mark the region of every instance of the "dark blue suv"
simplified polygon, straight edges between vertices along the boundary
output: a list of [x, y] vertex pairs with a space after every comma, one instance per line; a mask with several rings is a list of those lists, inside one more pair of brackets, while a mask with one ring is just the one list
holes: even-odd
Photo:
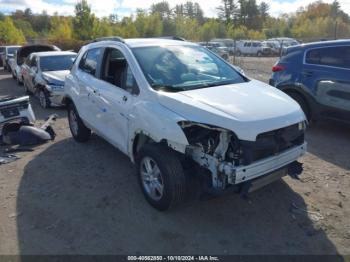
[[350, 122], [350, 40], [337, 40], [335, 41], [328, 41], [305, 44], [292, 47], [285, 50], [283, 55], [277, 63], [272, 68], [273, 73], [269, 83], [285, 92], [297, 101], [300, 105], [308, 119], [331, 118]]

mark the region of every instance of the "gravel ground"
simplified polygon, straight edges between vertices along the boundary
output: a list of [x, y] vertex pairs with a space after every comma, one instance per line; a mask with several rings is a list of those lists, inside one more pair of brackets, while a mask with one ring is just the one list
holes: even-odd
[[[340, 123], [324, 122], [315, 124], [307, 130], [308, 153], [302, 160], [305, 170], [299, 181], [287, 177], [252, 194], [248, 200], [244, 200], [235, 194], [207, 201], [194, 202], [167, 213], [160, 213], [150, 207], [144, 199], [137, 183], [134, 167], [124, 155], [95, 135], [87, 144], [77, 144], [72, 140], [67, 124], [65, 111], [61, 109], [42, 110], [33, 97], [32, 102], [39, 124], [51, 113], [57, 113], [59, 117], [54, 127], [58, 135], [55, 141], [35, 148], [33, 152], [19, 153], [20, 159], [15, 162], [0, 166], [0, 254], [194, 254], [350, 254], [350, 190], [350, 127]], [[252, 77], [267, 81], [275, 58], [240, 58], [239, 65]], [[18, 95], [23, 94], [22, 88], [15, 83], [8, 74], [0, 73], [0, 96], [9, 94]]]

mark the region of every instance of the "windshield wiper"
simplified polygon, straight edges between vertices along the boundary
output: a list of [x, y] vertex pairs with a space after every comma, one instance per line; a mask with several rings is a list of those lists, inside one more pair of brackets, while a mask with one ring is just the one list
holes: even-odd
[[153, 86], [151, 87], [158, 91], [175, 92], [185, 91], [187, 89], [184, 89], [184, 88], [171, 85], [167, 85], [155, 84], [150, 86]]

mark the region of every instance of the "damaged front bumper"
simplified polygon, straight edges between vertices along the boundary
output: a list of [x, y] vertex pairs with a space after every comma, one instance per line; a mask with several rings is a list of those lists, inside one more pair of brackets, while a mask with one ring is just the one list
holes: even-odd
[[50, 101], [52, 107], [53, 106], [59, 107], [64, 105], [63, 102], [64, 96], [64, 92], [53, 92], [49, 94], [51, 95], [49, 97]]
[[63, 103], [64, 95], [65, 97], [64, 88], [62, 85], [46, 85], [45, 87], [49, 94], [50, 105], [55, 107], [59, 107], [64, 105]]
[[212, 177], [212, 184], [214, 189], [225, 189], [227, 185], [237, 185], [248, 181], [253, 180], [268, 174], [271, 174], [278, 170], [288, 170], [288, 166], [306, 153], [307, 148], [307, 144], [305, 141], [303, 144], [284, 151], [275, 155], [255, 162], [249, 165], [243, 166], [236, 166], [232, 163], [222, 161], [210, 155], [203, 153], [200, 149], [193, 147], [189, 148], [187, 153], [191, 156], [193, 160], [206, 169], [210, 170]]

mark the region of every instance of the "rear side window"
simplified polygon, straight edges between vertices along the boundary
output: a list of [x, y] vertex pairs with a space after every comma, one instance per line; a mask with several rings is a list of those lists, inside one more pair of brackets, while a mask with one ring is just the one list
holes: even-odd
[[307, 51], [305, 61], [307, 64], [311, 64], [328, 66], [344, 68], [350, 69], [350, 46], [338, 46], [336, 47], [330, 47], [314, 49]]
[[79, 67], [79, 68], [85, 72], [94, 76], [95, 76], [97, 68], [97, 65], [101, 54], [101, 50], [100, 48], [97, 48], [86, 51], [86, 52], [83, 56], [80, 62]]

